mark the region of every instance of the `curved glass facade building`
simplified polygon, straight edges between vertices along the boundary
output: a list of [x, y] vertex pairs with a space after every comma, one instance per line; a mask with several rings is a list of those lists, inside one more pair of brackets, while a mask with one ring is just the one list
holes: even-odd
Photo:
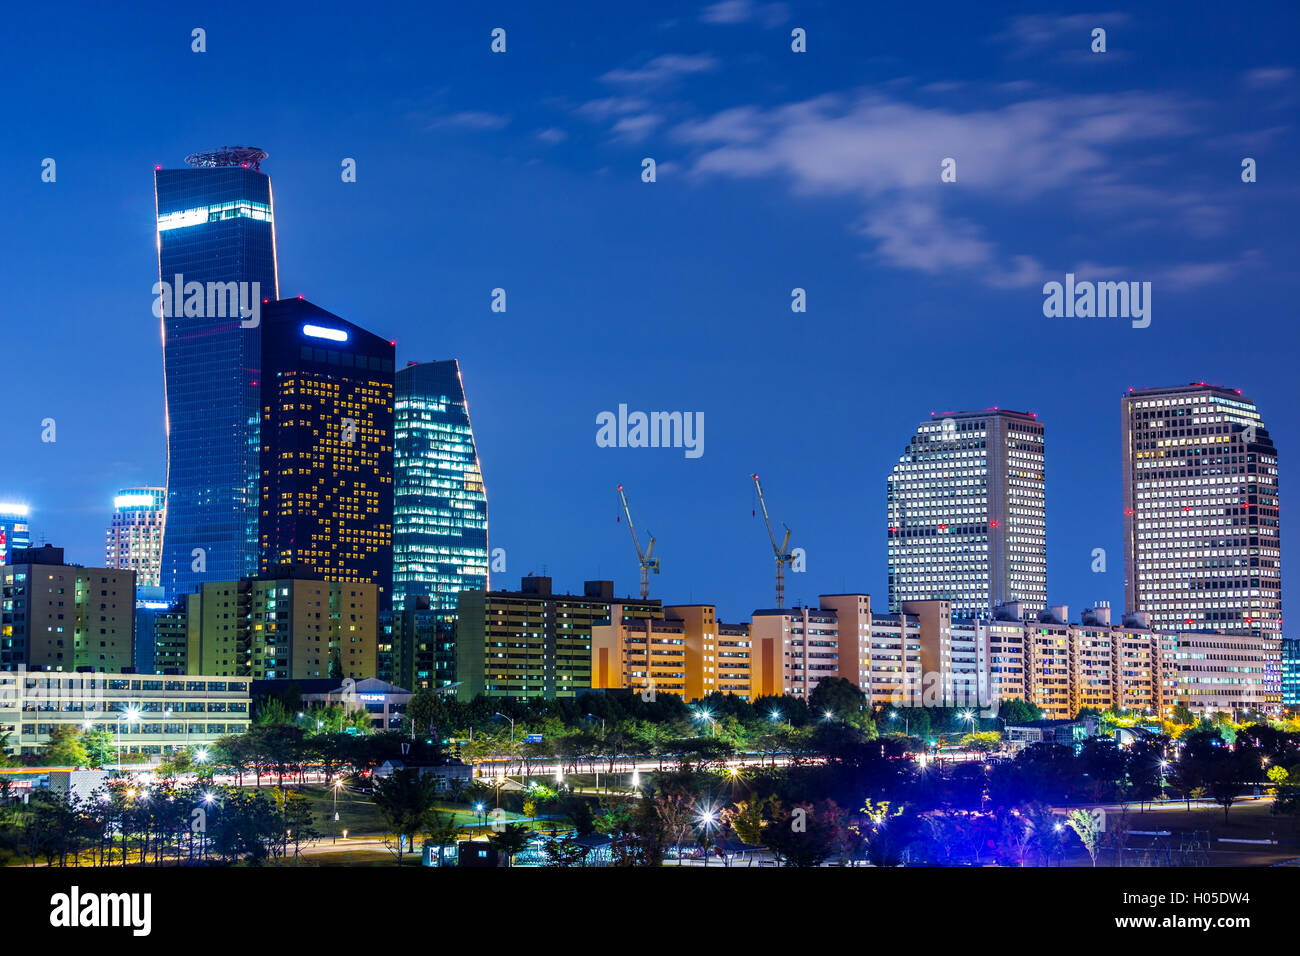
[[161, 319], [164, 360], [167, 444], [167, 505], [161, 567], [162, 586], [169, 597], [191, 592], [204, 581], [232, 581], [257, 572], [260, 342], [260, 301], [279, 298], [271, 183], [258, 167], [262, 151], [242, 148], [188, 156], [189, 169], [158, 169], [155, 174], [159, 284], [154, 288], [156, 316]]
[[394, 443], [394, 547], [393, 608], [406, 608], [408, 598], [428, 597], [431, 610], [455, 612], [459, 591], [488, 589], [487, 501], [458, 361], [451, 360], [409, 364], [396, 373]]

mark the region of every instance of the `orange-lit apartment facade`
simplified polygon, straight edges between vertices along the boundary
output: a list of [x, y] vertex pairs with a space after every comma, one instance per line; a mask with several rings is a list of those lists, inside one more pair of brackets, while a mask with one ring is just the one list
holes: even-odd
[[681, 694], [688, 702], [718, 691], [750, 699], [787, 695], [807, 698], [823, 679], [837, 676], [857, 685], [870, 708], [949, 706], [980, 708], [987, 716], [996, 704], [1016, 698], [1034, 704], [1050, 719], [1074, 718], [1083, 708], [1130, 710], [1168, 717], [1180, 703], [1196, 713], [1265, 709], [1281, 704], [1275, 679], [1281, 658], [1278, 642], [1263, 637], [1207, 632], [1162, 633], [1151, 629], [1147, 615], [1133, 611], [1114, 624], [1108, 604], [1084, 610], [1079, 623], [1069, 622], [1069, 607], [1060, 604], [1029, 615], [1017, 604], [999, 606], [991, 619], [953, 619], [947, 600], [906, 601], [898, 613], [875, 613], [868, 593], [821, 595], [819, 607], [756, 610], [749, 625], [722, 625], [712, 605], [665, 606], [662, 618], [638, 619], [621, 610], [592, 629], [592, 686]]
[[749, 624], [732, 625], [719, 622], [713, 605], [665, 605], [662, 618], [635, 617], [626, 613], [623, 605], [613, 604], [609, 619], [592, 627], [591, 687], [596, 688], [636, 688], [648, 697], [652, 693], [674, 693], [692, 701], [720, 692], [752, 699], [752, 660]]

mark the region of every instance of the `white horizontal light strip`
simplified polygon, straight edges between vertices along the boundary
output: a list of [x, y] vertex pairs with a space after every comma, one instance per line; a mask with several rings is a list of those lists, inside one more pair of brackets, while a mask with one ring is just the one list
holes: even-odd
[[0, 503], [0, 514], [15, 516], [22, 516], [24, 517], [29, 515], [29, 508], [25, 505], [14, 503]]
[[168, 213], [158, 217], [157, 226], [159, 232], [233, 218], [249, 218], [260, 221], [272, 222], [273, 218], [270, 206], [259, 202], [241, 200], [216, 204]]
[[114, 496], [114, 508], [154, 506], [156, 502], [154, 496], [143, 494], [128, 494], [124, 495]]
[[302, 330], [305, 335], [316, 338], [328, 339], [333, 341], [344, 342], [348, 340], [348, 333], [344, 330], [323, 327], [310, 324], [305, 324]]

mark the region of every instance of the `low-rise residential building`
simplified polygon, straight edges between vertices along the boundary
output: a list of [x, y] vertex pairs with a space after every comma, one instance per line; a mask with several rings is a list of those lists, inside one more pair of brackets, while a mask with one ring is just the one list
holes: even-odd
[[79, 731], [106, 731], [105, 744], [112, 749], [99, 757], [105, 763], [114, 763], [119, 747], [122, 754], [161, 755], [184, 748], [208, 746], [224, 735], [246, 732], [250, 721], [250, 682], [246, 679], [192, 675], [172, 677], [126, 673], [64, 673], [15, 671], [0, 673], [0, 733], [9, 733], [8, 746], [13, 754], [35, 754], [48, 742], [55, 727], [66, 726]]
[[554, 594], [550, 577], [526, 576], [518, 591], [462, 591], [459, 596], [456, 627], [455, 667], [458, 695], [465, 699], [477, 696], [516, 698], [573, 698], [592, 687], [592, 631], [596, 624], [621, 618], [664, 618], [661, 601], [614, 597], [613, 581], [585, 581], [583, 595]]
[[[355, 679], [375, 676], [377, 664], [378, 626], [377, 589], [374, 583], [325, 581], [291, 577], [253, 578], [230, 582], [205, 583], [185, 598], [186, 671], [206, 674], [245, 677], [260, 680], [348, 677]], [[164, 625], [170, 638], [179, 633], [179, 618], [168, 618]]]
[[1097, 735], [1097, 722], [1093, 717], [1083, 719], [1043, 719], [1021, 724], [1008, 724], [1005, 728], [1005, 739], [1014, 750], [1033, 743], [1047, 743], [1072, 744]]
[[13, 550], [8, 564], [0, 565], [0, 670], [92, 671], [120, 672], [135, 666], [136, 573], [132, 570], [85, 567], [65, 562], [63, 548], [45, 546]]
[[[286, 679], [252, 681], [251, 692], [254, 698], [260, 700], [273, 697], [281, 698], [290, 693], [296, 694], [306, 708], [340, 705], [345, 712], [366, 711], [370, 716], [373, 729], [377, 732], [412, 730], [405, 716], [407, 707], [413, 695], [411, 691], [380, 679], [372, 677], [355, 680], [351, 678], [298, 680]], [[416, 728], [423, 731], [428, 728]]]
[[751, 625], [752, 654], [751, 683], [751, 700], [761, 697], [790, 695], [807, 699], [822, 679], [839, 676], [838, 619], [835, 609], [804, 607], [783, 609], [754, 610]]

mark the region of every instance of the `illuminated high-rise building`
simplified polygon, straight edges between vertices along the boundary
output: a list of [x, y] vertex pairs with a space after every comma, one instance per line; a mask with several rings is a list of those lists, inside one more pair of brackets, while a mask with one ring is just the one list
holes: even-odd
[[396, 373], [394, 420], [394, 558], [393, 603], [396, 608], [404, 607], [408, 597], [427, 597], [432, 610], [454, 611], [461, 590], [487, 590], [488, 578], [487, 501], [458, 361], [451, 360], [408, 365]]
[[1046, 606], [1045, 452], [1044, 427], [1034, 414], [996, 409], [972, 412], [933, 413], [929, 421], [922, 422], [888, 478], [889, 609], [896, 614], [906, 601], [949, 601], [952, 617], [987, 617], [997, 605], [1019, 602], [1026, 612], [1035, 613]]
[[299, 298], [263, 305], [262, 340], [260, 538], [261, 573], [266, 576], [289, 568], [291, 575], [326, 581], [376, 584], [381, 611], [391, 598], [392, 570], [394, 344]]
[[0, 501], [0, 565], [11, 563], [11, 557], [16, 549], [25, 549], [30, 547], [31, 543], [29, 519], [31, 509], [26, 504]]
[[260, 341], [259, 300], [278, 298], [273, 203], [270, 180], [258, 167], [267, 154], [252, 147], [227, 147], [186, 157], [187, 169], [156, 169], [155, 182], [159, 276], [154, 313], [161, 318], [164, 359], [167, 439], [167, 519], [163, 542], [161, 577], [167, 596], [187, 593], [205, 580], [229, 581], [257, 571]]
[[1277, 451], [1255, 404], [1236, 389], [1202, 383], [1182, 386], [1131, 390], [1123, 396], [1123, 488], [1126, 610], [1147, 612], [1154, 627], [1161, 630], [1210, 630], [1277, 638], [1281, 632], [1281, 588]]
[[120, 490], [114, 499], [114, 511], [106, 533], [105, 552], [105, 567], [136, 571], [137, 587], [154, 588], [160, 585], [161, 555], [166, 489], [155, 487], [139, 487]]

